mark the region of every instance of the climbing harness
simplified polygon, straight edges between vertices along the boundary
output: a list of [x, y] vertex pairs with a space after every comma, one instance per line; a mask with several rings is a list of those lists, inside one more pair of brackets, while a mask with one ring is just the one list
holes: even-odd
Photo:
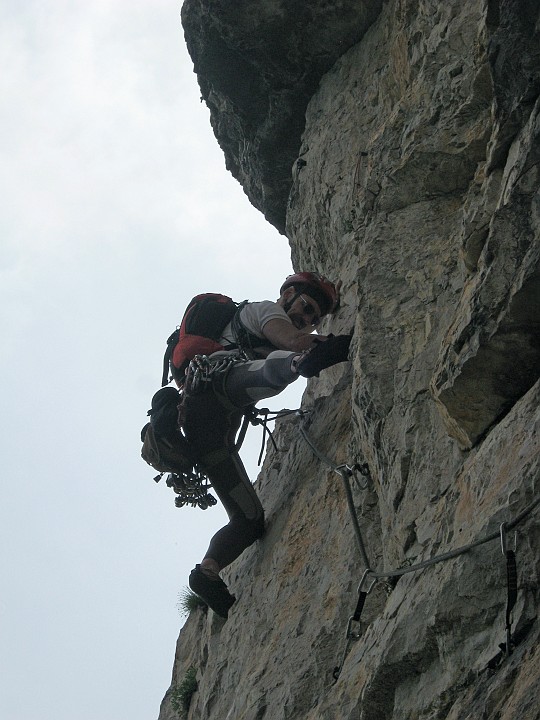
[[[205, 509], [216, 505], [217, 501], [209, 491], [212, 487], [210, 480], [195, 460], [191, 457], [191, 462], [186, 460], [181, 466], [173, 461], [162, 471], [166, 463], [161, 462], [160, 474], [153, 479], [158, 483], [167, 471], [166, 485], [176, 493], [175, 506], [179, 508], [188, 505]], [[182, 425], [186, 402], [189, 397], [207, 391], [216, 378], [224, 379], [229, 370], [236, 364], [246, 362], [248, 358], [241, 352], [210, 358], [204, 355], [197, 355], [189, 363], [181, 389], [178, 395], [178, 417]], [[243, 443], [249, 424], [263, 426], [263, 437], [259, 465], [264, 451], [266, 436], [269, 436], [274, 446], [276, 446], [272, 433], [268, 427], [268, 423], [286, 415], [297, 412], [296, 410], [283, 410], [275, 413], [267, 409], [249, 408], [244, 411], [244, 419], [235, 444], [235, 450], [239, 451]], [[220, 382], [212, 386], [223, 402], [227, 402], [227, 398], [222, 396], [220, 389], [224, 383]], [[160, 439], [163, 448], [170, 444], [166, 439]], [[178, 440], [186, 441], [183, 436]], [[165, 392], [166, 388], [159, 392]]]
[[[357, 592], [358, 597], [354, 612], [349, 618], [345, 634], [345, 648], [340, 662], [333, 671], [334, 684], [338, 680], [352, 643], [361, 637], [361, 632], [353, 627], [359, 624], [362, 612], [368, 595], [379, 580], [397, 578], [409, 573], [415, 572], [462, 555], [473, 549], [500, 537], [502, 552], [506, 559], [507, 577], [507, 601], [505, 621], [506, 642], [500, 646], [504, 655], [509, 656], [519, 639], [511, 633], [512, 618], [511, 614], [517, 600], [517, 569], [515, 539], [513, 549], [508, 548], [507, 533], [523, 521], [540, 503], [540, 498], [536, 499], [511, 521], [502, 523], [499, 530], [468, 544], [421, 562], [389, 571], [379, 572], [372, 569], [370, 565], [353, 500], [349, 479], [356, 468], [369, 480], [369, 469], [367, 464], [337, 465], [319, 450], [304, 428], [300, 425], [300, 432], [317, 457], [330, 468], [342, 477], [346, 491], [348, 505], [360, 552], [365, 568]], [[498, 656], [491, 661], [490, 666], [497, 661]], [[299, 416], [306, 413], [299, 411]]]

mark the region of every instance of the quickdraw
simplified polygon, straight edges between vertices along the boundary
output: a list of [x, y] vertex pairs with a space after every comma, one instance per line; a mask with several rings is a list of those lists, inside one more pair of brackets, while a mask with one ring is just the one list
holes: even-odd
[[191, 360], [187, 370], [182, 388], [182, 394], [184, 397], [202, 392], [209, 386], [215, 376], [226, 373], [235, 364], [242, 363], [246, 361], [243, 355], [229, 353], [224, 356], [210, 359], [207, 355], [197, 355]]

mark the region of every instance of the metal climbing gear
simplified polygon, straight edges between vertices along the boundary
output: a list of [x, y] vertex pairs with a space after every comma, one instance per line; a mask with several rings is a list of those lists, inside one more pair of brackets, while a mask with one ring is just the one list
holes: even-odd
[[[372, 588], [374, 583], [381, 579], [395, 578], [430, 567], [436, 564], [462, 555], [479, 546], [496, 539], [501, 538], [503, 553], [507, 559], [507, 582], [508, 594], [506, 614], [506, 645], [500, 645], [503, 650], [503, 654], [510, 655], [512, 651], [512, 645], [516, 645], [518, 640], [515, 636], [512, 640], [511, 631], [511, 613], [517, 599], [517, 576], [515, 554], [515, 545], [513, 550], [508, 549], [506, 539], [506, 532], [521, 523], [534, 509], [540, 505], [539, 497], [524, 509], [518, 516], [508, 523], [503, 523], [498, 531], [493, 532], [486, 536], [468, 544], [416, 564], [389, 571], [381, 572], [373, 571], [368, 567], [363, 576], [363, 580], [369, 576], [373, 581], [366, 596]], [[334, 670], [334, 680], [336, 681], [343, 663]], [[491, 668], [495, 667], [498, 661], [496, 656], [487, 666]], [[348, 642], [347, 653], [351, 643]], [[362, 607], [366, 597], [362, 601]]]
[[[518, 637], [511, 634], [512, 619], [511, 614], [517, 600], [517, 569], [515, 551], [517, 546], [514, 539], [514, 549], [508, 549], [507, 532], [519, 524], [540, 505], [540, 498], [535, 499], [521, 513], [508, 523], [503, 523], [498, 530], [468, 544], [418, 563], [388, 571], [380, 572], [371, 569], [364, 545], [356, 511], [353, 501], [350, 485], [347, 481], [354, 469], [359, 469], [362, 474], [369, 478], [369, 469], [367, 465], [354, 466], [344, 465], [337, 465], [321, 452], [301, 425], [300, 432], [318, 458], [341, 476], [344, 481], [351, 518], [356, 533], [359, 546], [366, 568], [363, 574], [358, 590], [358, 598], [355, 610], [347, 625], [345, 649], [340, 664], [334, 668], [333, 674], [334, 682], [337, 682], [352, 642], [360, 637], [360, 633], [352, 631], [354, 623], [358, 623], [367, 597], [378, 580], [401, 577], [406, 574], [415, 572], [462, 555], [473, 549], [500, 537], [502, 550], [507, 562], [507, 580], [506, 635], [506, 643], [500, 645], [502, 652], [493, 658], [488, 665], [488, 669], [494, 669], [500, 660], [500, 656], [510, 655], [513, 649], [528, 633], [527, 627]], [[298, 415], [303, 415], [306, 411], [299, 411]]]
[[225, 375], [234, 364], [243, 363], [247, 360], [243, 355], [235, 353], [228, 353], [221, 356], [210, 358], [205, 355], [197, 355], [190, 361], [182, 388], [183, 397], [200, 393], [207, 389], [215, 377], [219, 375]]
[[505, 652], [506, 656], [510, 656], [513, 650], [512, 635], [512, 611], [517, 600], [517, 566], [516, 557], [517, 533], [514, 534], [514, 548], [509, 550], [507, 540], [507, 523], [503, 522], [500, 527], [501, 548], [502, 553], [506, 560], [507, 578], [507, 601], [505, 617], [505, 625], [506, 637]]
[[296, 410], [282, 410], [274, 413], [267, 408], [253, 408], [252, 410], [245, 413], [245, 421], [255, 426], [260, 425], [263, 427], [263, 431], [261, 443], [261, 447], [258, 459], [258, 465], [260, 466], [264, 452], [265, 446], [265, 441], [267, 436], [269, 437], [275, 450], [278, 449], [272, 432], [268, 426], [268, 423], [285, 416], [296, 413]]
[[372, 570], [368, 567], [363, 574], [358, 589], [358, 600], [353, 615], [349, 618], [345, 635], [346, 639], [346, 643], [340, 664], [335, 667], [332, 674], [334, 679], [334, 683], [337, 682], [343, 666], [353, 641], [358, 640], [361, 636], [361, 628], [354, 632], [353, 626], [360, 623], [361, 616], [367, 597], [376, 583], [376, 578], [371, 578]]
[[182, 474], [172, 473], [167, 476], [166, 485], [172, 488], [177, 497], [175, 499], [175, 506], [179, 508], [190, 505], [204, 510], [217, 504], [217, 501], [213, 495], [208, 492], [212, 485], [207, 478], [196, 465], [191, 474]]

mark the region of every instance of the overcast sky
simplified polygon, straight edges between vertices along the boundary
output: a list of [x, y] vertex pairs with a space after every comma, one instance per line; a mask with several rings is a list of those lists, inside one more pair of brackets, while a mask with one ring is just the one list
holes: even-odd
[[[1, 436], [3, 480], [0, 510], [1, 614], [0, 717], [4, 720], [143, 720], [155, 719], [171, 676], [176, 638], [183, 621], [177, 609], [178, 593], [185, 587], [189, 571], [201, 558], [212, 532], [224, 521], [223, 510], [175, 509], [173, 491], [152, 481], [154, 471], [141, 461], [139, 436], [152, 394], [159, 388], [165, 340], [177, 324], [188, 301], [197, 292], [220, 291], [239, 299], [276, 299], [281, 280], [291, 271], [288, 244], [251, 205], [234, 179], [225, 170], [183, 41], [179, 2], [160, 0], [50, 0], [0, 0], [1, 165], [0, 354], [4, 419]], [[254, 429], [245, 456], [253, 478], [260, 434]], [[276, 399], [271, 408], [295, 404], [298, 392]]]

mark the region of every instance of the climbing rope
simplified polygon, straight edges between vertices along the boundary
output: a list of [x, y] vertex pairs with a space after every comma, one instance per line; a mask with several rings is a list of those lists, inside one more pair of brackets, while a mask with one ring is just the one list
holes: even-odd
[[[267, 424], [281, 418], [294, 414], [299, 415], [307, 414], [309, 411], [302, 411], [298, 409], [284, 409], [277, 411], [273, 411], [266, 408], [261, 408], [253, 407], [251, 408], [245, 408], [243, 412], [244, 418], [235, 443], [235, 451], [240, 450], [245, 438], [249, 425], [258, 426], [262, 426], [263, 428], [261, 447], [258, 459], [258, 465], [260, 465], [263, 457], [265, 446], [265, 439], [269, 437], [275, 450], [278, 450], [273, 434]], [[206, 382], [212, 378], [206, 374], [197, 379], [196, 383]], [[228, 367], [221, 368], [226, 371]]]
[[265, 440], [268, 435], [276, 452], [278, 448], [273, 435], [268, 426], [268, 423], [289, 415], [296, 414], [304, 414], [306, 411], [283, 409], [279, 411], [272, 411], [266, 408], [257, 408], [256, 407], [244, 411], [244, 422], [239, 434], [239, 440], [236, 445], [237, 449], [243, 440], [249, 424], [254, 426], [263, 425], [263, 432], [260, 452], [258, 459], [258, 465], [260, 465], [263, 457], [265, 446]]
[[[395, 578], [425, 569], [438, 563], [458, 557], [480, 546], [500, 537], [503, 554], [507, 563], [507, 603], [505, 620], [506, 642], [500, 646], [503, 652], [498, 655], [510, 655], [513, 647], [519, 639], [511, 633], [511, 614], [517, 599], [517, 569], [515, 551], [507, 547], [506, 534], [526, 519], [540, 503], [540, 497], [535, 500], [510, 522], [503, 522], [498, 530], [468, 544], [418, 563], [388, 571], [376, 571], [371, 568], [354, 503], [351, 485], [351, 477], [355, 480], [361, 489], [367, 489], [370, 476], [368, 463], [336, 464], [320, 450], [300, 422], [299, 427], [300, 433], [317, 458], [340, 476], [343, 482], [350, 514], [358, 546], [365, 568], [357, 590], [358, 597], [353, 614], [349, 617], [345, 635], [346, 641], [340, 663], [333, 670], [334, 683], [338, 680], [352, 643], [361, 637], [360, 628], [354, 629], [360, 622], [362, 612], [368, 595], [379, 580]], [[196, 362], [191, 364], [186, 376], [187, 390], [191, 392], [200, 392], [206, 387], [216, 373], [225, 373], [238, 359], [223, 358], [223, 361], [209, 363], [207, 358], [198, 356]], [[264, 451], [266, 435], [268, 435], [277, 450], [276, 443], [267, 423], [294, 413], [301, 418], [308, 414], [309, 410], [282, 410], [277, 412], [266, 409], [253, 408], [245, 413], [244, 422], [240, 431], [236, 445], [238, 450], [243, 441], [249, 424], [264, 426], [261, 451], [259, 457], [259, 465]], [[487, 667], [494, 667], [499, 660], [497, 655]], [[365, 479], [363, 484], [358, 481], [358, 473]], [[176, 492], [183, 489], [170, 484]]]

